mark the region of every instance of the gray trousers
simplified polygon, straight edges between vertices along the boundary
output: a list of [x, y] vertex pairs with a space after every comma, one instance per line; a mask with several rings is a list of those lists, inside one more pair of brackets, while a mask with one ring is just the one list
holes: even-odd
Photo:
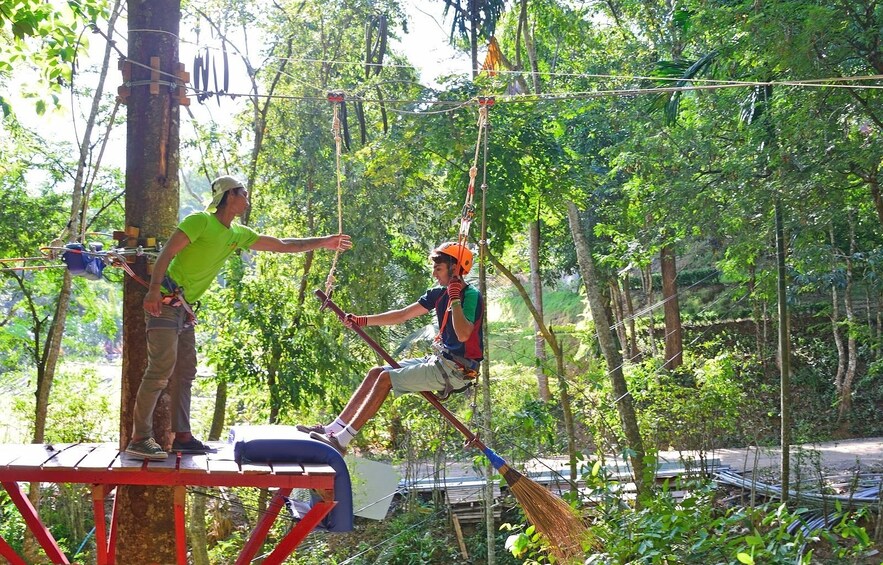
[[159, 397], [168, 385], [171, 399], [172, 432], [190, 432], [190, 418], [191, 388], [196, 375], [196, 350], [194, 326], [187, 326], [187, 314], [184, 308], [171, 306], [163, 304], [160, 316], [155, 317], [145, 313], [148, 363], [137, 393], [133, 417], [133, 439], [153, 437], [153, 414]]

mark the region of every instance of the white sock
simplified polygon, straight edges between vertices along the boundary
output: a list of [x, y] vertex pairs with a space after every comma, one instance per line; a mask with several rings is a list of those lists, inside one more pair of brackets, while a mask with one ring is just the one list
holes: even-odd
[[355, 436], [358, 432], [348, 425], [341, 430], [332, 434], [338, 441], [342, 447], [346, 447]]
[[325, 426], [325, 430], [326, 434], [332, 434], [336, 435], [342, 430], [346, 428], [347, 426], [346, 422], [343, 422], [339, 416], [330, 424]]

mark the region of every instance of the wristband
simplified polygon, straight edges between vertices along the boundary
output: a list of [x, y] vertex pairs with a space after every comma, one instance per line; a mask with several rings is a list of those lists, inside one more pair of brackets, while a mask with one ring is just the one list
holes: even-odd
[[449, 304], [449, 309], [452, 309], [455, 305], [457, 306], [461, 306], [461, 301], [458, 299], [453, 299], [455, 300], [451, 300]]
[[352, 322], [355, 325], [359, 327], [363, 327], [367, 325], [367, 316], [359, 316], [351, 314], [347, 314], [346, 317], [347, 320]]

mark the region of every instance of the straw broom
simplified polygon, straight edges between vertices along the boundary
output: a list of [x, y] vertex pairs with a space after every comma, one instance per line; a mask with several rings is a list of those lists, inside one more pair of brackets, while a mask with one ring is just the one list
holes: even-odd
[[[593, 539], [582, 520], [571, 506], [542, 486], [526, 477], [508, 465], [504, 459], [487, 446], [474, 434], [430, 392], [422, 392], [423, 397], [429, 402], [459, 431], [466, 437], [466, 444], [480, 450], [487, 456], [494, 468], [500, 472], [530, 522], [547, 541], [554, 556], [564, 563], [573, 563], [582, 561], [584, 554], [583, 544], [595, 546], [597, 540]], [[392, 367], [399, 368], [399, 364], [360, 327], [353, 325], [351, 328]], [[314, 293], [323, 304], [321, 309], [330, 308], [342, 322], [347, 315], [320, 289]]]

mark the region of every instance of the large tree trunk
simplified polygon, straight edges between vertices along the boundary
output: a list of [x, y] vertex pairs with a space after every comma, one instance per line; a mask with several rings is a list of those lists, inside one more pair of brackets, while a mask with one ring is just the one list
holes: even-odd
[[610, 380], [623, 431], [632, 455], [630, 459], [638, 492], [638, 503], [649, 495], [649, 486], [645, 480], [644, 457], [645, 453], [632, 397], [629, 392], [622, 368], [622, 358], [603, 305], [603, 300], [591, 252], [591, 248], [583, 230], [576, 205], [572, 202], [568, 202], [568, 216], [571, 232], [574, 239], [580, 271], [583, 278], [600, 347], [608, 368], [608, 376]]
[[[529, 227], [530, 241], [530, 271], [533, 303], [541, 319], [543, 318], [543, 292], [539, 258], [540, 250], [540, 229], [539, 218], [532, 222]], [[534, 342], [535, 350], [535, 375], [537, 380], [539, 396], [543, 402], [548, 402], [551, 398], [547, 376], [545, 372], [546, 351], [544, 339], [538, 322], [534, 319], [535, 338]]]
[[680, 316], [676, 278], [677, 274], [676, 261], [674, 250], [670, 245], [665, 245], [660, 252], [665, 333], [665, 348], [664, 367], [670, 371], [680, 367], [683, 361], [682, 340], [682, 328]]
[[[129, 0], [129, 50], [133, 85], [128, 101], [127, 124], [126, 195], [125, 217], [127, 226], [139, 228], [141, 237], [154, 237], [166, 242], [178, 222], [179, 107], [173, 90], [160, 86], [151, 94], [149, 85], [151, 57], [158, 57], [163, 82], [177, 75], [179, 62], [178, 41], [180, 16], [180, 0], [154, 0], [150, 2]], [[118, 529], [117, 563], [141, 563], [149, 556], [150, 562], [175, 563], [175, 544], [172, 488], [129, 486], [120, 486], [116, 502], [120, 511]], [[146, 336], [142, 303], [145, 289], [131, 278], [126, 278], [124, 286], [123, 322], [124, 341], [120, 431], [121, 449], [128, 443], [132, 430], [134, 401], [146, 364]], [[154, 416], [154, 430], [159, 443], [168, 445], [171, 424], [167, 395], [163, 394]], [[133, 265], [140, 275], [147, 276], [146, 263], [140, 262]]]

